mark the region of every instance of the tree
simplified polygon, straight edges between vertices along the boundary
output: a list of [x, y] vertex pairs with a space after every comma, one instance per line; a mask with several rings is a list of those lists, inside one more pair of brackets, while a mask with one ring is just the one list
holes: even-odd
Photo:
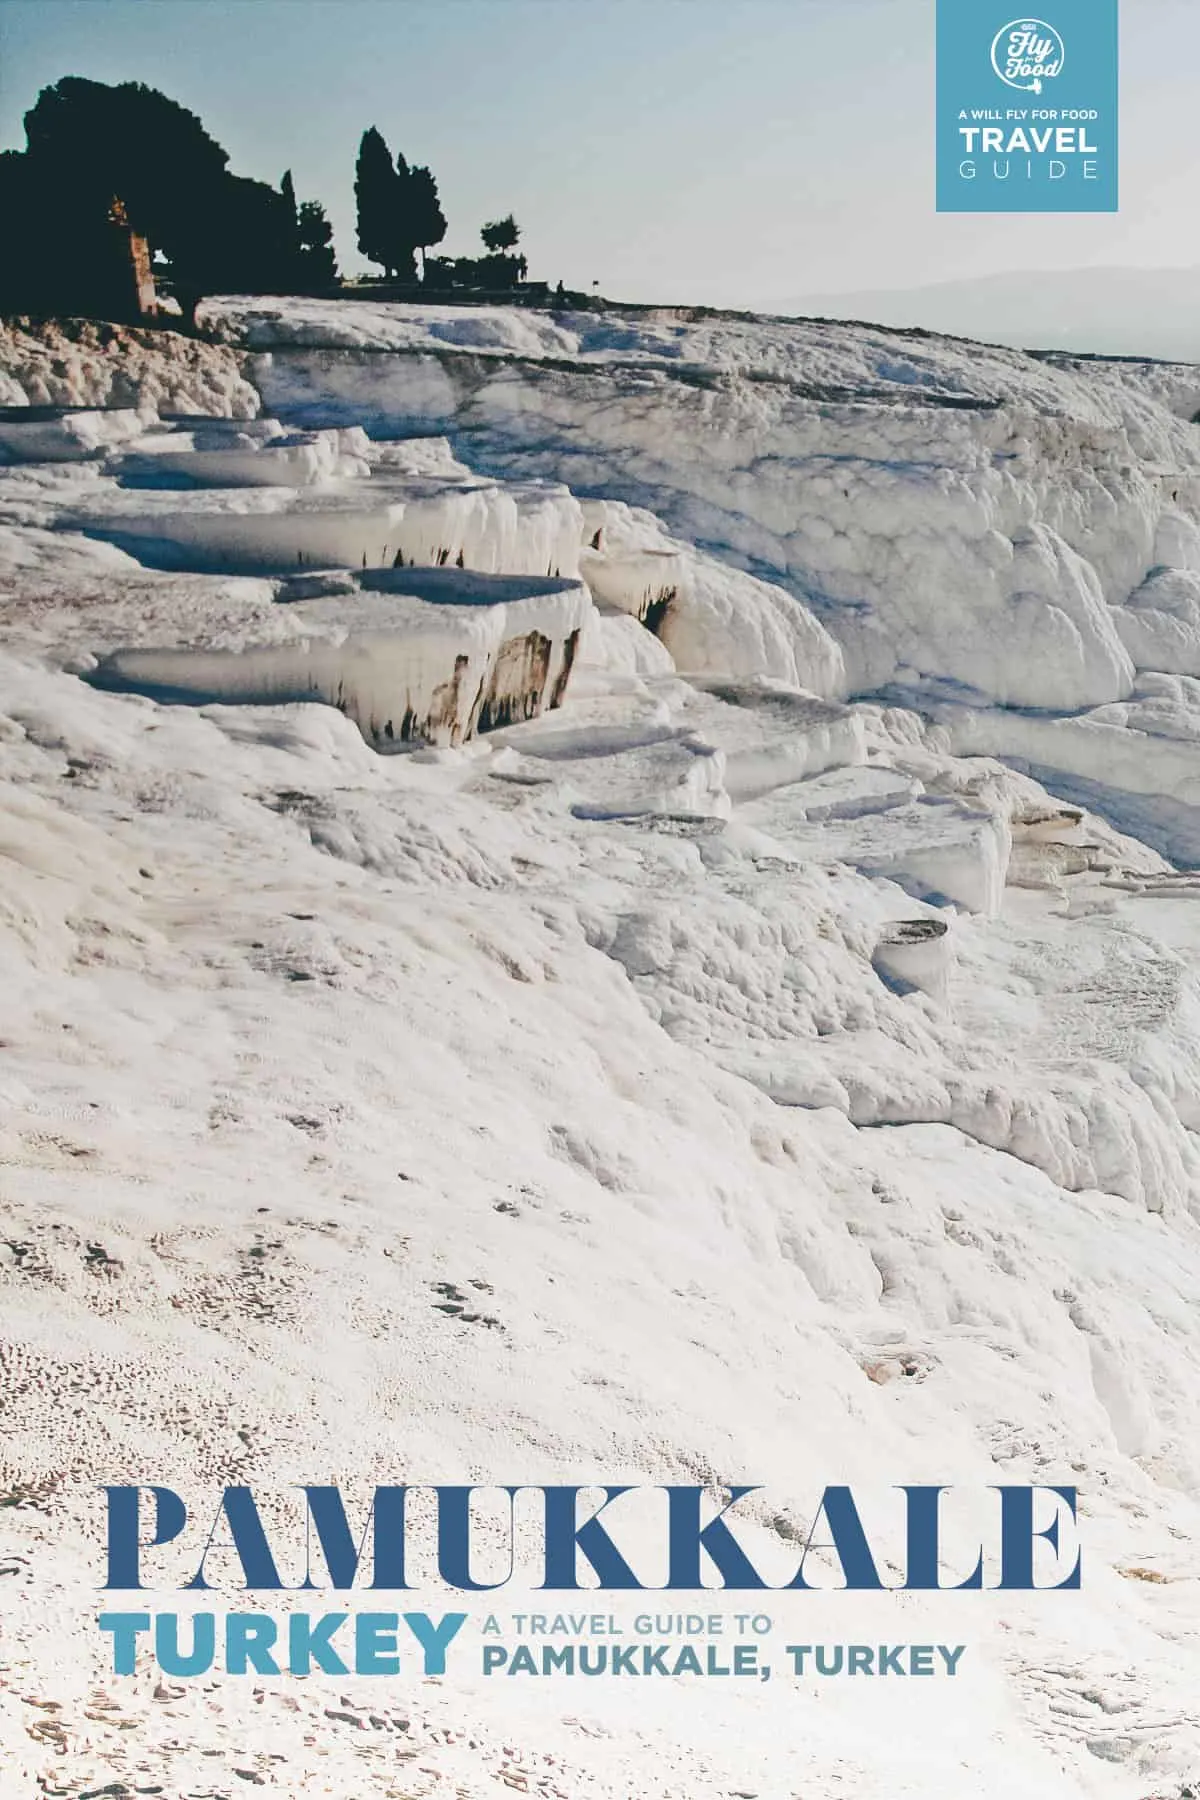
[[0, 312], [46, 311], [53, 264], [46, 260], [57, 248], [35, 192], [27, 154], [15, 151], [0, 152], [0, 225], [3, 235], [4, 253], [0, 258]]
[[371, 261], [380, 264], [389, 276], [415, 282], [416, 273], [414, 252], [417, 243], [405, 215], [410, 172], [401, 154], [393, 167], [390, 150], [378, 129], [372, 126], [363, 135], [356, 164], [357, 240], [359, 251]]
[[122, 318], [130, 296], [131, 233], [146, 238], [157, 276], [165, 273], [188, 318], [201, 294], [215, 291], [288, 292], [303, 284], [325, 288], [337, 277], [328, 223], [316, 202], [298, 208], [291, 171], [286, 171], [278, 188], [231, 174], [227, 154], [191, 112], [158, 91], [133, 81], [112, 86], [70, 76], [43, 90], [25, 117], [27, 149], [0, 154], [0, 210], [8, 253], [0, 261], [0, 306], [12, 310], [71, 311]]
[[428, 167], [418, 166], [411, 169], [408, 186], [408, 214], [415, 245], [422, 251], [422, 272], [424, 277], [426, 251], [442, 242], [448, 229], [445, 217], [441, 209], [436, 181]]
[[520, 229], [511, 213], [501, 219], [485, 223], [481, 230], [482, 241], [489, 252], [502, 253], [513, 250], [520, 239]]
[[285, 171], [280, 184], [280, 191], [289, 221], [289, 248], [282, 286], [284, 290], [305, 293], [323, 292], [337, 283], [338, 273], [332, 241], [332, 230], [323, 205], [313, 200], [297, 204], [291, 169]]
[[77, 77], [68, 77], [41, 92], [24, 119], [31, 172], [50, 209], [67, 221], [98, 218], [119, 195], [133, 228], [171, 259], [220, 200], [229, 154], [206, 132], [199, 118], [155, 89], [133, 82], [110, 86]]
[[108, 308], [128, 304], [120, 298], [130, 264], [130, 232], [145, 239], [152, 254], [168, 260], [173, 273], [186, 261], [204, 286], [213, 287], [204, 268], [208, 248], [222, 243], [219, 225], [223, 199], [232, 180], [227, 171], [228, 155], [193, 114], [158, 91], [133, 81], [113, 86], [68, 76], [42, 91], [25, 117], [27, 148], [8, 157], [1, 177], [8, 243], [16, 252], [5, 257], [4, 303], [48, 311], [76, 311], [114, 317]]
[[394, 196], [395, 174], [389, 149], [377, 128], [371, 127], [362, 135], [357, 159], [354, 185], [357, 216], [356, 242], [361, 255], [387, 268], [388, 220]]
[[391, 264], [399, 281], [415, 285], [417, 275], [415, 255], [418, 241], [413, 228], [411, 201], [412, 176], [410, 168], [402, 153], [398, 151], [395, 160], [395, 181], [391, 214], [388, 227], [388, 241]]
[[388, 275], [410, 283], [416, 281], [416, 250], [425, 251], [443, 241], [447, 228], [434, 177], [426, 166], [410, 167], [402, 153], [398, 152], [393, 165], [390, 149], [378, 128], [371, 127], [362, 136], [356, 167], [357, 243], [362, 254], [385, 269]]
[[188, 243], [171, 258], [171, 271], [176, 282], [205, 291], [256, 293], [291, 291], [294, 285], [298, 244], [295, 202], [266, 183], [230, 175], [223, 181], [213, 204], [206, 212]]
[[302, 292], [321, 291], [334, 285], [338, 278], [336, 258], [332, 243], [332, 231], [323, 206], [317, 202], [306, 201], [300, 204], [298, 215], [299, 263], [299, 287]]

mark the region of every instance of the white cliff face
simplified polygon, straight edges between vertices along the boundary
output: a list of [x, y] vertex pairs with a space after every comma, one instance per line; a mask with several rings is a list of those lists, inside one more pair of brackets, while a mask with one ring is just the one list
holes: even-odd
[[7, 319], [0, 323], [0, 407], [131, 409], [254, 420], [261, 406], [258, 392], [245, 377], [238, 354], [226, 347], [162, 332], [75, 320], [33, 326]]
[[145, 433], [135, 450], [121, 465], [128, 478], [153, 486], [157, 478], [165, 484], [226, 489], [240, 487], [306, 487], [350, 477], [370, 475], [370, 444], [361, 428], [321, 431], [287, 431], [277, 420], [227, 421], [223, 419], [195, 423], [191, 429]]
[[[322, 701], [343, 711], [379, 751], [416, 743], [458, 746], [476, 734], [562, 705], [584, 631], [596, 620], [591, 595], [578, 575], [584, 516], [574, 496], [557, 484], [481, 482], [455, 460], [443, 439], [374, 448], [359, 427], [290, 433], [275, 420], [172, 425], [147, 410], [76, 413], [0, 426], [0, 441], [17, 469], [10, 494], [17, 519], [119, 546], [146, 566], [272, 578], [280, 606], [264, 631], [256, 614], [246, 614], [232, 644], [224, 611], [215, 623], [203, 610], [189, 618], [181, 644], [109, 649], [95, 675], [102, 684], [196, 701], [269, 702]], [[81, 466], [55, 483], [32, 472], [63, 462]], [[31, 539], [16, 535], [13, 556], [30, 555]]]
[[[221, 348], [156, 337], [152, 380], [168, 395], [205, 370], [212, 418], [159, 421], [140, 342], [74, 367], [63, 413], [0, 422], [0, 983], [8, 1000], [0, 1071], [1, 1365], [0, 1517], [14, 1569], [0, 1742], [24, 1786], [231, 1788], [245, 1768], [294, 1794], [392, 1792], [398, 1733], [427, 1781], [481, 1800], [497, 1785], [603, 1800], [861, 1795], [867, 1800], [1177, 1800], [1200, 1766], [1192, 1595], [1200, 1442], [1200, 950], [1200, 664], [1193, 668], [1200, 381], [1187, 369], [1038, 362], [1003, 350], [847, 327], [279, 301], [221, 304]], [[149, 1674], [120, 1687], [124, 1731], [96, 1713], [94, 1486], [134, 1466], [173, 1486], [345, 1477], [762, 1481], [749, 1512], [764, 1541], [805, 1526], [823, 1481], [1076, 1484], [1085, 1498], [1084, 1590], [1017, 1600], [772, 1595], [784, 1641], [968, 1640], [962, 1685], [872, 1694], [784, 1679], [715, 1697], [712, 1683], [588, 1684], [586, 1716], [558, 1690], [453, 1677], [395, 1700], [352, 1678], [156, 1695]], [[28, 1696], [55, 1701], [62, 1742], [28, 1735]], [[0, 364], [38, 408], [24, 340]]]
[[294, 642], [230, 650], [132, 650], [113, 652], [100, 663], [93, 679], [111, 689], [148, 691], [191, 702], [269, 704], [323, 701], [352, 719], [372, 747], [386, 753], [416, 742], [458, 747], [477, 733], [534, 717], [563, 703], [582, 632], [593, 612], [582, 582], [475, 577], [437, 569], [399, 573], [327, 599], [296, 600], [288, 609], [297, 634]]
[[88, 460], [108, 448], [124, 444], [144, 434], [146, 420], [136, 409], [61, 411], [49, 408], [43, 413], [25, 405], [0, 410], [0, 460], [6, 463], [75, 461]]
[[[213, 484], [193, 491], [147, 490], [114, 487], [91, 496], [68, 516], [73, 527], [142, 548], [144, 558], [176, 566], [282, 575], [309, 568], [447, 567], [552, 577], [575, 574], [580, 540], [580, 508], [566, 490], [531, 483], [514, 486], [464, 480], [460, 469], [447, 476], [393, 476], [366, 466], [348, 471], [371, 479], [345, 479], [339, 467], [332, 478], [294, 485], [227, 483], [220, 469]], [[172, 457], [182, 479], [208, 455]]]
[[598, 603], [637, 616], [665, 644], [679, 670], [700, 673], [716, 670], [731, 676], [764, 675], [830, 698], [845, 692], [846, 674], [841, 649], [808, 608], [781, 588], [758, 579], [667, 535], [654, 514], [611, 501], [591, 500], [583, 504], [584, 551], [578, 565]]

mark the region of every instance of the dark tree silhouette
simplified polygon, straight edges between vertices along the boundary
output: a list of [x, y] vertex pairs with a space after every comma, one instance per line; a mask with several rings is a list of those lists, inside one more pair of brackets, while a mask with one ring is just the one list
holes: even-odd
[[128, 232], [143, 236], [189, 315], [200, 293], [216, 291], [281, 292], [295, 286], [301, 245], [293, 184], [289, 172], [278, 189], [230, 174], [227, 154], [191, 112], [158, 91], [135, 82], [112, 86], [69, 76], [43, 91], [25, 118], [27, 150], [0, 157], [0, 208], [11, 253], [0, 272], [0, 304], [42, 311], [105, 312], [118, 303], [121, 243], [128, 263]]
[[514, 249], [520, 238], [520, 229], [511, 213], [501, 219], [485, 223], [481, 230], [481, 238], [488, 251], [494, 254], [508, 252]]
[[0, 305], [8, 305], [8, 293], [27, 278], [18, 268], [22, 254], [28, 263], [43, 251], [46, 235], [45, 225], [39, 221], [37, 199], [27, 154], [15, 151], [0, 152], [0, 217], [5, 253], [0, 259]]
[[194, 254], [179, 258], [180, 272], [204, 291], [287, 292], [293, 286], [298, 245], [295, 205], [268, 184], [230, 175], [222, 186], [215, 214], [210, 214], [194, 244]]
[[107, 206], [114, 194], [121, 196], [133, 226], [167, 254], [220, 192], [229, 154], [207, 133], [198, 117], [157, 90], [133, 82], [112, 86], [69, 76], [41, 92], [25, 120], [29, 156], [39, 185], [54, 194], [60, 205], [85, 214]]
[[333, 286], [339, 280], [335, 253], [332, 243], [332, 228], [320, 203], [307, 201], [300, 204], [298, 217], [299, 255], [298, 259], [299, 277], [297, 285], [302, 292], [320, 292]]
[[372, 126], [362, 136], [356, 167], [355, 188], [357, 207], [357, 242], [359, 250], [367, 259], [380, 265], [389, 276], [415, 281], [414, 252], [417, 240], [409, 234], [404, 217], [405, 189], [410, 179], [407, 165], [401, 155], [393, 167], [390, 150], [378, 129]]
[[356, 200], [356, 241], [359, 252], [369, 260], [384, 264], [387, 235], [387, 220], [394, 179], [394, 172], [390, 152], [379, 130], [372, 126], [362, 135], [356, 165], [354, 188]]
[[284, 284], [286, 291], [318, 293], [333, 287], [339, 277], [332, 242], [332, 229], [323, 206], [313, 200], [297, 204], [291, 169], [285, 171], [280, 184], [280, 192], [287, 210], [290, 224], [290, 247]]
[[155, 90], [133, 82], [114, 87], [69, 76], [43, 91], [25, 117], [27, 149], [8, 158], [0, 176], [9, 250], [0, 284], [4, 304], [39, 310], [103, 311], [117, 302], [121, 233], [137, 232], [155, 249], [174, 261], [207, 226], [226, 178], [227, 155], [193, 114]]
[[418, 241], [414, 226], [412, 203], [412, 172], [402, 152], [397, 152], [395, 160], [395, 183], [393, 189], [393, 206], [389, 224], [388, 242], [393, 260], [390, 265], [399, 281], [406, 283], [415, 283], [417, 276], [415, 255]]
[[422, 252], [422, 270], [424, 274], [425, 253], [444, 240], [448, 227], [441, 208], [436, 181], [428, 167], [416, 166], [410, 172], [408, 188], [408, 214], [415, 245]]
[[398, 152], [393, 165], [390, 149], [378, 128], [370, 127], [362, 137], [356, 166], [357, 242], [362, 255], [381, 266], [389, 276], [411, 284], [416, 281], [416, 255], [442, 242], [448, 225], [441, 208], [435, 179], [427, 166], [410, 167], [402, 153]]

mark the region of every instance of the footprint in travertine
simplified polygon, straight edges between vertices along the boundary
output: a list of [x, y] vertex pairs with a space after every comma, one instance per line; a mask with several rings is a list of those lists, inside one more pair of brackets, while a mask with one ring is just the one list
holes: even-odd
[[23, 1167], [55, 1167], [74, 1162], [88, 1162], [98, 1155], [96, 1148], [60, 1134], [43, 1130], [33, 1130], [20, 1133], [16, 1146], [9, 1150], [0, 1149], [0, 1163]]
[[85, 1265], [92, 1274], [111, 1279], [123, 1272], [124, 1265], [120, 1259], [114, 1256], [98, 1241], [92, 1241], [87, 1244], [84, 1257]]
[[[124, 1274], [124, 1262], [108, 1243], [83, 1236], [62, 1220], [46, 1221], [29, 1212], [8, 1209], [0, 1221], [0, 1267], [19, 1279], [62, 1290], [81, 1290], [81, 1273], [111, 1281]], [[86, 1296], [93, 1304], [101, 1298], [95, 1291]]]
[[310, 1284], [298, 1262], [287, 1251], [283, 1239], [265, 1230], [256, 1232], [230, 1255], [226, 1252], [217, 1268], [197, 1268], [171, 1297], [172, 1307], [203, 1324], [214, 1324], [238, 1319], [286, 1324], [295, 1322], [309, 1302]]
[[503, 1324], [497, 1316], [478, 1310], [480, 1295], [491, 1295], [494, 1291], [490, 1283], [481, 1278], [475, 1278], [468, 1282], [468, 1292], [451, 1282], [443, 1281], [431, 1284], [432, 1290], [438, 1297], [434, 1302], [435, 1309], [449, 1317], [468, 1324], [479, 1324], [492, 1329], [503, 1330]]
[[0, 1508], [9, 1509], [46, 1510], [63, 1483], [62, 1475], [52, 1474], [35, 1479], [15, 1479], [0, 1473]]
[[5, 1268], [20, 1277], [38, 1283], [65, 1288], [68, 1283], [56, 1270], [33, 1238], [22, 1235], [7, 1235], [0, 1243], [0, 1268]]

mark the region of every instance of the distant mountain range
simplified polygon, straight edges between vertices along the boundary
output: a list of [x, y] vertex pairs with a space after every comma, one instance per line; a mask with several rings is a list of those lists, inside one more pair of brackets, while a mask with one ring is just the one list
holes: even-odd
[[805, 296], [773, 304], [772, 312], [913, 326], [1028, 348], [1062, 349], [1111, 355], [1140, 356], [1200, 362], [1200, 268], [1169, 269], [1089, 268], [1070, 271], [1022, 271], [903, 290], [876, 290]]

